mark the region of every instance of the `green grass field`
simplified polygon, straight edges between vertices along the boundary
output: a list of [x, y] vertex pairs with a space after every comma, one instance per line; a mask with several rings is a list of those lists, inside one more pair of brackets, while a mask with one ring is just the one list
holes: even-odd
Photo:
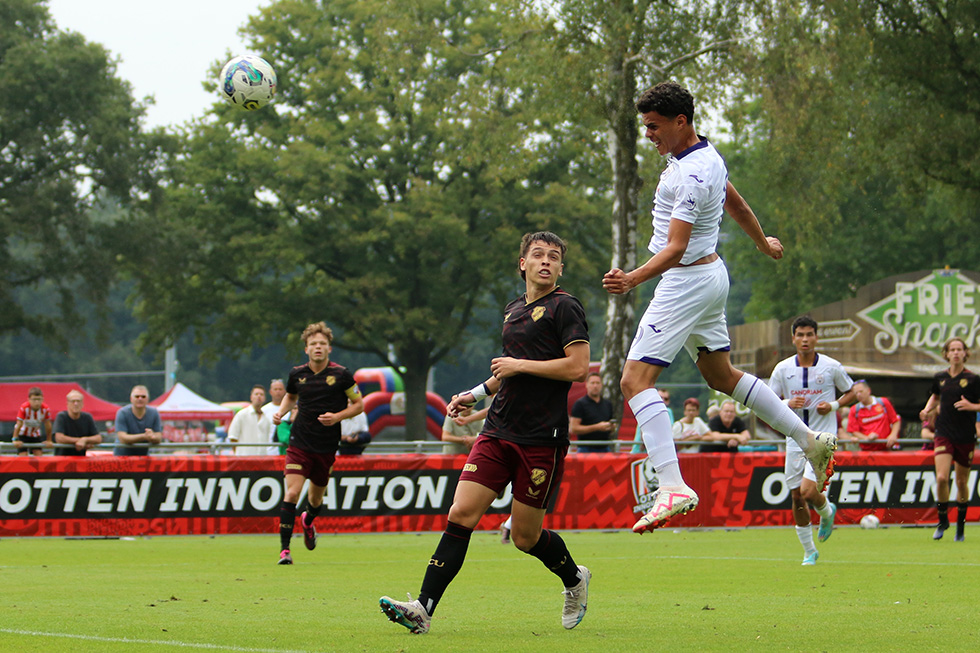
[[277, 566], [276, 536], [175, 537], [126, 540], [5, 539], [0, 541], [1, 651], [153, 651], [194, 650], [262, 652], [329, 651], [735, 651], [739, 650], [846, 651], [980, 650], [976, 613], [980, 590], [980, 530], [974, 526], [963, 543], [931, 541], [931, 530], [892, 528], [869, 531], [841, 527], [821, 548], [821, 559], [815, 567], [801, 567], [802, 552], [791, 528], [658, 532], [641, 536], [626, 532], [567, 532], [563, 535], [577, 561], [593, 570], [588, 616], [575, 630], [565, 631], [560, 625], [561, 585], [537, 560], [499, 543], [496, 533], [476, 532], [464, 567], [439, 606], [429, 635], [417, 636], [386, 620], [377, 605], [384, 594], [400, 599], [419, 590], [421, 575], [440, 534], [321, 535], [318, 549], [309, 553], [294, 539], [295, 566]]

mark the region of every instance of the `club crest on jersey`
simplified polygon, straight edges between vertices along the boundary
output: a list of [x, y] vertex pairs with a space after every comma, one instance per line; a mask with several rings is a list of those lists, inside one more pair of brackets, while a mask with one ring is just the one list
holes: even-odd
[[959, 383], [960, 387], [964, 388], [968, 385], [968, 381], [965, 379], [960, 379]]
[[693, 196], [690, 192], [684, 202], [690, 210], [696, 209], [696, 202]]
[[547, 478], [547, 474], [546, 470], [539, 468], [535, 468], [531, 470], [530, 479], [535, 486], [540, 485], [545, 482]]
[[306, 383], [307, 379], [307, 377], [301, 377], [298, 379], [298, 383], [302, 384]]
[[824, 374], [817, 374], [815, 378], [815, 383], [819, 385], [825, 384], [824, 383], [825, 379], [823, 375]]
[[532, 310], [531, 316], [532, 320], [536, 322], [545, 314], [545, 307], [540, 306], [536, 307]]
[[331, 386], [335, 385], [336, 383], [336, 378], [332, 376], [326, 376], [325, 381], [326, 385]]
[[463, 470], [465, 472], [476, 472], [477, 470], [477, 464], [468, 463], [464, 465]]

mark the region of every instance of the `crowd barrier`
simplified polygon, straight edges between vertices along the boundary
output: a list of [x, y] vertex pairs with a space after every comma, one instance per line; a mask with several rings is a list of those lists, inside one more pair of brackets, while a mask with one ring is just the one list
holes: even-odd
[[[0, 457], [0, 536], [77, 536], [81, 537], [278, 532], [279, 509], [283, 493], [282, 456], [253, 456], [171, 455], [139, 457], [88, 456]], [[319, 532], [442, 531], [464, 456], [404, 454], [339, 457], [317, 523]], [[725, 454], [679, 454], [684, 477], [702, 498], [698, 510], [670, 521], [673, 527], [738, 527], [792, 524], [789, 493], [783, 478], [783, 453], [779, 452]], [[838, 523], [855, 523], [871, 511], [885, 523], [915, 524], [935, 521], [934, 493], [935, 479], [930, 452], [839, 452], [836, 472], [829, 487], [829, 496], [838, 506]], [[567, 457], [565, 475], [557, 500], [545, 521], [546, 528], [559, 529], [627, 529], [649, 505], [658, 480], [644, 456], [623, 454], [572, 454]], [[478, 528], [496, 530], [509, 512], [510, 490], [492, 506]], [[976, 469], [970, 472], [969, 520], [980, 518]]]

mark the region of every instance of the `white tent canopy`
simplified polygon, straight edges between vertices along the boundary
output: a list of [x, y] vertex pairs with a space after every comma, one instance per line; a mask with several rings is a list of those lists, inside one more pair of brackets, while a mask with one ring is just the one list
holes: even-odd
[[184, 385], [178, 382], [167, 392], [153, 400], [149, 405], [156, 407], [160, 413], [161, 420], [230, 420], [234, 414], [232, 410], [210, 401], [197, 394]]

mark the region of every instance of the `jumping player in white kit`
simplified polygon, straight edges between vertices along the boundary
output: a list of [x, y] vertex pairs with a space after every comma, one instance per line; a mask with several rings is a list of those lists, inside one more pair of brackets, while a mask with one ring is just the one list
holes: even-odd
[[693, 125], [694, 101], [691, 93], [674, 82], [665, 82], [643, 92], [637, 104], [649, 139], [668, 160], [656, 190], [653, 209], [653, 235], [648, 249], [654, 254], [645, 264], [628, 273], [616, 267], [605, 274], [602, 284], [609, 293], [621, 294], [656, 276], [662, 276], [653, 298], [641, 319], [623, 370], [621, 387], [638, 422], [646, 449], [660, 481], [652, 509], [632, 527], [637, 534], [663, 525], [673, 515], [695, 509], [699, 497], [683, 480], [674, 446], [669, 416], [655, 385], [660, 373], [684, 347], [710, 387], [732, 397], [755, 412], [772, 427], [797, 442], [816, 471], [818, 486], [823, 489], [832, 471], [836, 434], [813, 432], [761, 380], [732, 366], [725, 313], [729, 284], [727, 268], [716, 252], [722, 214], [726, 209], [761, 252], [777, 260], [782, 257], [782, 244], [775, 238], [766, 236], [754, 214], [728, 180], [724, 160], [707, 140], [697, 134]]
[[[838, 408], [852, 404], [855, 399], [852, 380], [838, 360], [816, 352], [818, 324], [810, 316], [800, 316], [792, 324], [793, 343], [798, 353], [776, 364], [769, 381], [770, 388], [810, 427], [822, 431], [837, 431], [836, 412]], [[817, 539], [822, 542], [828, 539], [832, 533], [836, 508], [817, 487], [815, 473], [796, 441], [788, 440], [786, 445], [785, 476], [787, 486], [790, 490], [797, 536], [804, 549], [803, 566], [815, 565], [819, 554], [813, 540], [809, 505], [821, 516]], [[837, 391], [844, 393], [837, 398]]]

